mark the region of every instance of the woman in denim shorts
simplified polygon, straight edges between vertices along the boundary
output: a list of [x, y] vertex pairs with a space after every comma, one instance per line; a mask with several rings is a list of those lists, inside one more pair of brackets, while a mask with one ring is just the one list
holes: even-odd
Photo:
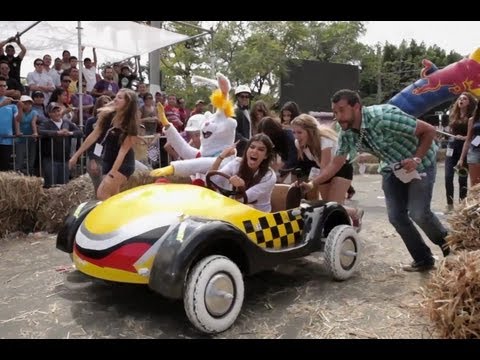
[[467, 136], [465, 141], [460, 159], [457, 165], [460, 167], [463, 166], [464, 161], [466, 157], [466, 159], [468, 164], [470, 180], [470, 185], [473, 186], [480, 183], [480, 108], [477, 104], [477, 107], [472, 117], [468, 120], [468, 129]]

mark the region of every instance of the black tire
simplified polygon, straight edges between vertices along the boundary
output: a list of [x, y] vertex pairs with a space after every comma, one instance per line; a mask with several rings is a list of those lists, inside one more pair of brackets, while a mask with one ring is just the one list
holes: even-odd
[[359, 256], [361, 252], [359, 235], [352, 226], [346, 225], [338, 225], [331, 230], [327, 237], [325, 244], [325, 261], [327, 269], [333, 279], [341, 281], [350, 278], [355, 271], [358, 264]]
[[199, 331], [210, 334], [217, 333], [227, 330], [236, 320], [242, 308], [244, 296], [244, 284], [242, 274], [236, 264], [224, 256], [214, 255], [203, 259], [196, 264], [188, 275], [184, 296], [184, 305], [185, 311], [190, 321]]

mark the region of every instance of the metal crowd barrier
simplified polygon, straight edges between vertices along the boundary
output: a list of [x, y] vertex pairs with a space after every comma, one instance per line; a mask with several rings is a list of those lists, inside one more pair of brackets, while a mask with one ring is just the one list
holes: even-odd
[[[65, 161], [65, 156], [68, 152], [67, 160], [73, 154], [83, 141], [83, 137], [68, 136], [24, 135], [16, 136], [4, 135], [0, 135], [0, 139], [12, 139], [10, 159], [7, 170], [17, 171], [29, 176], [37, 176], [45, 178], [45, 186], [49, 187], [57, 185], [65, 184], [72, 178], [84, 174], [86, 170], [83, 156], [78, 167], [71, 173], [68, 167], [68, 161]], [[60, 153], [62, 161], [55, 160], [55, 156], [57, 160]], [[66, 139], [71, 139], [69, 148]], [[46, 151], [50, 155], [45, 155]], [[61, 138], [61, 143], [58, 142]]]
[[[12, 139], [10, 159], [8, 166], [5, 170], [12, 170], [20, 172], [26, 175], [44, 177], [46, 187], [64, 184], [68, 183], [69, 180], [86, 173], [86, 153], [83, 154], [79, 162], [74, 170], [70, 171], [68, 167], [68, 161], [54, 161], [56, 146], [61, 145], [61, 158], [65, 160], [65, 153], [69, 153], [68, 160], [84, 141], [84, 137], [66, 136], [51, 136], [41, 135], [37, 136], [29, 135], [14, 136], [8, 135], [0, 135], [0, 139]], [[135, 155], [135, 159], [139, 161], [148, 167], [153, 169], [166, 166], [170, 163], [171, 159], [169, 155], [163, 148], [167, 141], [165, 136], [145, 135], [147, 136], [139, 136], [139, 140], [134, 147]], [[66, 143], [67, 138], [75, 139], [79, 141], [75, 146], [73, 140], [69, 149]], [[49, 155], [45, 156], [44, 151], [48, 149]], [[54, 143], [62, 138], [61, 144]], [[21, 141], [25, 138], [25, 142]]]

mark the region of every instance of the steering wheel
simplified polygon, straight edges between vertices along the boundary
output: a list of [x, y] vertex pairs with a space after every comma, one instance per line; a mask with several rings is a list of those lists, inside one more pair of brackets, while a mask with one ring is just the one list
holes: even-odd
[[212, 181], [211, 177], [216, 175], [221, 176], [229, 180], [230, 176], [226, 174], [215, 170], [211, 170], [206, 175], [206, 186], [212, 190], [217, 191], [223, 195], [228, 197], [233, 196], [236, 198], [243, 197], [243, 203], [248, 205], [248, 199], [245, 190], [246, 189], [234, 187], [232, 191], [221, 187], [217, 184]]

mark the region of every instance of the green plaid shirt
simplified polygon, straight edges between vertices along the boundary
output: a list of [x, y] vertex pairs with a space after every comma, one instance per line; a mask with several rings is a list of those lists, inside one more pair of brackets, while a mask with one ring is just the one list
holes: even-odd
[[[360, 133], [350, 129], [339, 133], [337, 155], [346, 156], [351, 160], [355, 158], [358, 151], [371, 153], [380, 159], [380, 163], [379, 172], [389, 165], [414, 156], [418, 146], [419, 139], [415, 136], [416, 124], [416, 118], [405, 113], [395, 106], [387, 104], [362, 107], [362, 115], [361, 130], [364, 134], [363, 141], [359, 145], [360, 137]], [[422, 163], [418, 165], [417, 170], [422, 171], [436, 162], [436, 156], [437, 146], [434, 141], [427, 153], [422, 159]]]

